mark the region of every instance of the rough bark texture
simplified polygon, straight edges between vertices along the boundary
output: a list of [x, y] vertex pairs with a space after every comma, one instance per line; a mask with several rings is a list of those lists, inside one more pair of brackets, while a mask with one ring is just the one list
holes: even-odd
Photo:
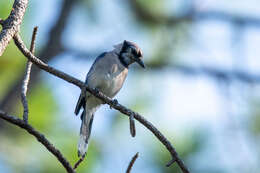
[[15, 0], [12, 10], [9, 16], [6, 20], [2, 20], [1, 23], [2, 27], [3, 27], [1, 32], [0, 33], [0, 56], [2, 55], [5, 49], [15, 34], [19, 31], [26, 9], [26, 8], [28, 4], [28, 0]]

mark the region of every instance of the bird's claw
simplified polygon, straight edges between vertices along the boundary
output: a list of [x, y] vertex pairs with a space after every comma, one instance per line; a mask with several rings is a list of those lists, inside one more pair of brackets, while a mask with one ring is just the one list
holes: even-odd
[[97, 93], [99, 93], [99, 90], [96, 88], [94, 88], [94, 92]]
[[[118, 103], [117, 99], [115, 99], [111, 102], [113, 102], [113, 105], [117, 105]], [[110, 104], [110, 109], [112, 109], [112, 106]]]

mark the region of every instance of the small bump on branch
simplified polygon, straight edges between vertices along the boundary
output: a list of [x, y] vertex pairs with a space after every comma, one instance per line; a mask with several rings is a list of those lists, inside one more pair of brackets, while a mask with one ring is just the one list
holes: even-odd
[[132, 114], [130, 114], [129, 119], [130, 128], [130, 132], [132, 137], [135, 137], [136, 133], [135, 123], [134, 119], [134, 115]]
[[176, 163], [176, 159], [174, 157], [173, 159], [169, 161], [166, 165], [166, 167], [170, 167], [175, 161]]

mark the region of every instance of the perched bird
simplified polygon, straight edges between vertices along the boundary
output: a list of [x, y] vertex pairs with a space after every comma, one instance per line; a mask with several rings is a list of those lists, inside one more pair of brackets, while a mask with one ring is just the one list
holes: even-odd
[[[139, 47], [134, 43], [126, 40], [122, 43], [114, 46], [113, 51], [105, 52], [98, 56], [87, 74], [85, 83], [89, 86], [97, 89], [109, 97], [112, 98], [118, 93], [122, 86], [128, 73], [128, 68], [132, 63], [137, 62], [141, 67], [146, 68], [142, 60], [142, 53]], [[91, 133], [92, 122], [93, 123], [94, 114], [103, 102], [99, 99], [92, 95], [88, 92], [82, 90], [81, 94], [78, 100], [75, 110], [75, 114], [77, 115], [82, 107], [84, 109], [81, 115], [82, 124], [80, 130], [80, 136], [78, 144], [78, 157], [84, 157], [86, 153], [88, 145], [88, 141]]]

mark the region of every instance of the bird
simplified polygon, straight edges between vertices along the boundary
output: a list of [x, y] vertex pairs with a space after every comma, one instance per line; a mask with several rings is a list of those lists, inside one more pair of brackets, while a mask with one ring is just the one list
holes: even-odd
[[[122, 87], [124, 83], [128, 73], [128, 69], [130, 65], [136, 62], [143, 68], [145, 67], [143, 60], [143, 55], [141, 50], [136, 43], [130, 41], [124, 40], [122, 43], [115, 45], [113, 50], [100, 54], [95, 60], [87, 74], [85, 82], [88, 86], [96, 89], [104, 94], [109, 97], [112, 98], [119, 92]], [[77, 116], [82, 108], [83, 108], [81, 115], [81, 121], [80, 134], [78, 144], [78, 157], [85, 157], [88, 147], [89, 140], [91, 133], [92, 126], [94, 115], [97, 110], [103, 104], [103, 101], [97, 98], [87, 91], [82, 90], [76, 105], [75, 112]]]

